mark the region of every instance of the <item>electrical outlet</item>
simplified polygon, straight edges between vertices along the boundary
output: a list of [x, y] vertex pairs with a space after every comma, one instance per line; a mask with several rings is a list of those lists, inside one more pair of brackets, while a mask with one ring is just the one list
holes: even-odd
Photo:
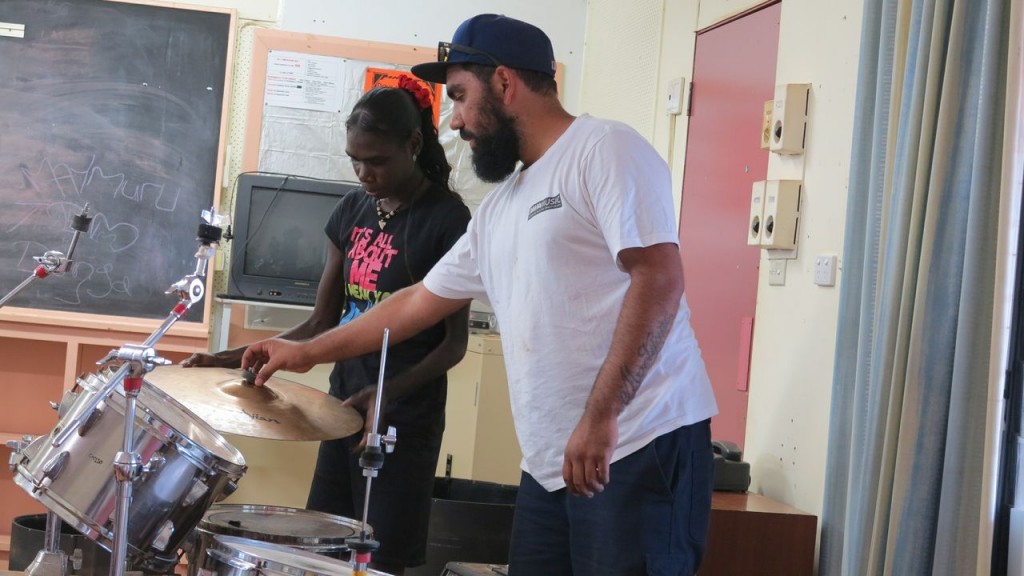
[[834, 286], [836, 282], [836, 273], [837, 257], [834, 255], [819, 255], [815, 260], [815, 267], [814, 284], [821, 286]]

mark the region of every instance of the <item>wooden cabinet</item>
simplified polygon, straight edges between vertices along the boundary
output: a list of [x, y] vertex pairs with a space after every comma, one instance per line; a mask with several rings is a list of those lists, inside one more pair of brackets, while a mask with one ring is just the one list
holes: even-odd
[[[128, 343], [142, 343], [160, 322], [4, 307], [0, 312], [0, 408], [0, 458], [6, 464], [12, 454], [5, 442], [21, 439], [25, 435], [47, 435], [56, 424], [56, 412], [50, 407], [49, 402], [60, 402], [65, 391], [73, 387], [77, 375], [95, 371], [97, 362], [111, 350]], [[46, 512], [45, 508], [14, 483], [12, 473], [0, 475], [0, 567], [5, 566], [12, 521], [16, 516]], [[180, 323], [155, 346], [159, 354], [173, 361], [178, 361], [197, 351], [207, 349], [208, 329], [205, 325]]]
[[[809, 576], [813, 574], [816, 533], [816, 517], [766, 497], [752, 494], [714, 492], [708, 548], [698, 576]], [[506, 573], [489, 564], [449, 562], [442, 576], [495, 576]]]
[[508, 393], [508, 385], [500, 339], [497, 335], [471, 334], [465, 358], [449, 372], [448, 395], [446, 415], [446, 428], [442, 442], [437, 472], [438, 476], [445, 476], [447, 456], [451, 455], [451, 473], [452, 477], [515, 485], [519, 484], [522, 455], [515, 434]]
[[698, 572], [699, 576], [731, 576], [735, 575], [754, 576], [813, 576], [818, 518], [814, 516], [764, 496], [750, 494], [715, 492], [713, 496], [711, 520], [706, 555]]

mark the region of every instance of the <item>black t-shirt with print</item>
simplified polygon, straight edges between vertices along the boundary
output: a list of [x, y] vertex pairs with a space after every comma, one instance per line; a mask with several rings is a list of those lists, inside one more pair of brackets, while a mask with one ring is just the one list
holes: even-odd
[[[420, 281], [465, 231], [470, 217], [469, 209], [457, 198], [436, 185], [407, 206], [399, 211], [381, 229], [373, 198], [359, 190], [341, 198], [325, 227], [326, 234], [344, 256], [343, 287], [345, 303], [340, 324], [347, 323], [396, 291]], [[441, 376], [408, 396], [391, 402], [384, 410], [381, 423], [436, 429], [443, 427], [447, 379]], [[381, 355], [374, 353], [336, 363], [330, 378], [332, 395], [343, 399], [368, 386], [376, 386]], [[386, 377], [399, 373], [416, 364], [443, 340], [446, 330], [442, 322], [401, 343], [390, 345], [386, 359]]]

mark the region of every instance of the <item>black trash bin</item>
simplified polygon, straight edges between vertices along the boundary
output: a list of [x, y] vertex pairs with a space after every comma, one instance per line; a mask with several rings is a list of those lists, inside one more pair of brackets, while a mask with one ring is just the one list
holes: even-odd
[[448, 562], [507, 564], [514, 509], [518, 486], [451, 478], [436, 478], [428, 534], [425, 565], [406, 570], [406, 576], [440, 576]]
[[[110, 553], [100, 545], [76, 531], [67, 523], [61, 521], [61, 531], [59, 539], [59, 547], [68, 557], [68, 573], [79, 576], [106, 575], [110, 572]], [[35, 558], [38, 552], [45, 547], [46, 524], [47, 514], [38, 514], [15, 517], [12, 523], [9, 559], [9, 570], [14, 571], [24, 571]], [[80, 569], [73, 570], [71, 558], [77, 548], [81, 550], [82, 564]]]

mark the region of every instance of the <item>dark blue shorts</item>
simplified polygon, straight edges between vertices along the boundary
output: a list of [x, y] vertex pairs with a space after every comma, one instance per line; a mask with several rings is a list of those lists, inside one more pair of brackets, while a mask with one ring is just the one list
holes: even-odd
[[612, 464], [611, 481], [602, 492], [591, 498], [570, 495], [565, 488], [549, 493], [529, 475], [523, 473], [517, 498], [510, 553], [510, 576], [689, 576], [695, 573], [704, 553], [709, 522], [712, 490], [713, 458], [710, 442], [710, 424], [708, 420], [665, 434], [638, 451]]
[[[385, 456], [383, 466], [371, 484], [369, 522], [381, 547], [373, 553], [373, 561], [402, 566], [416, 566], [425, 562], [427, 533], [433, 493], [433, 486], [441, 439], [439, 434], [414, 430], [408, 426], [399, 430], [394, 452]], [[366, 482], [358, 463], [359, 454], [350, 452], [361, 437], [361, 432], [350, 437], [321, 443], [306, 508], [361, 521]]]

